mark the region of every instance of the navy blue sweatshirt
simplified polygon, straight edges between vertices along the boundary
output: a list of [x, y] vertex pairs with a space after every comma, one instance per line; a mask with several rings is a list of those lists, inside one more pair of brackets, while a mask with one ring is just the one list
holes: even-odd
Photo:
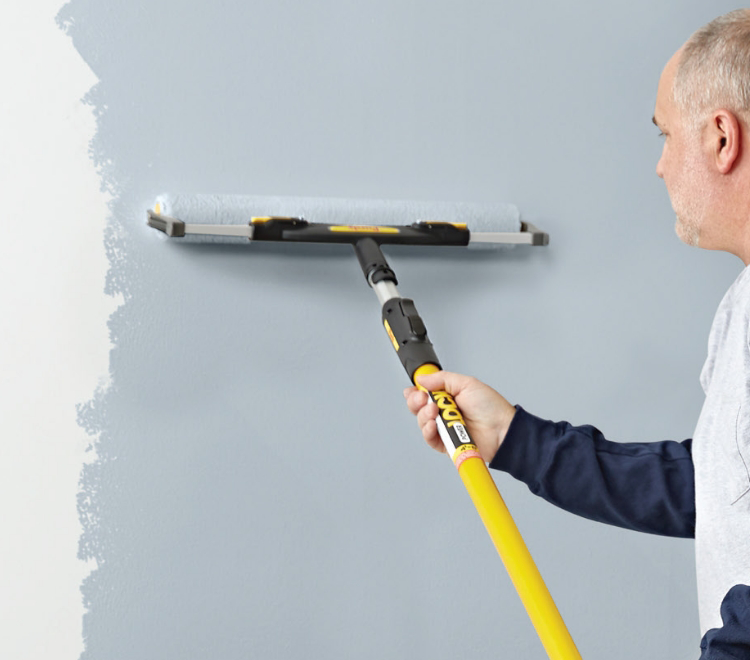
[[[491, 468], [505, 471], [526, 484], [533, 493], [568, 511], [592, 520], [647, 533], [686, 538], [695, 538], [695, 484], [690, 439], [681, 442], [621, 443], [609, 441], [593, 426], [573, 426], [565, 422], [552, 422], [538, 418], [517, 405], [517, 412], [498, 452], [489, 464]], [[725, 596], [721, 606], [722, 627], [709, 630], [702, 639], [700, 660], [750, 660], [750, 585], [735, 585]]]

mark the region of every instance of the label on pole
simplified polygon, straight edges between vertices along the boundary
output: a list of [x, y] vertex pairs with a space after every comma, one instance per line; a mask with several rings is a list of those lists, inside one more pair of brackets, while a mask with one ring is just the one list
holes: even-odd
[[438, 405], [439, 413], [436, 419], [438, 432], [448, 453], [458, 468], [463, 461], [471, 457], [481, 457], [468, 432], [462, 415], [452, 396], [444, 391], [430, 392], [430, 398]]

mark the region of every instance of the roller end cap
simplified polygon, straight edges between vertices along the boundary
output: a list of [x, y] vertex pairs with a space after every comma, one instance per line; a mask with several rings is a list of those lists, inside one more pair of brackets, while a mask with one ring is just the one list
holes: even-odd
[[522, 221], [521, 226], [522, 231], [531, 234], [531, 245], [536, 246], [545, 246], [549, 244], [549, 234], [541, 230], [531, 223]]
[[170, 237], [181, 237], [185, 236], [185, 223], [178, 219], [158, 214], [148, 209], [148, 215], [147, 224], [151, 227], [163, 232]]

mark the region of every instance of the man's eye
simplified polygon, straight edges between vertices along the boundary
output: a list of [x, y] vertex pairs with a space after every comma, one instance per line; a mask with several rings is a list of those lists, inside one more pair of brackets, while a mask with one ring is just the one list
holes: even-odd
[[662, 131], [660, 131], [658, 135], [660, 137], [665, 137], [665, 133]]

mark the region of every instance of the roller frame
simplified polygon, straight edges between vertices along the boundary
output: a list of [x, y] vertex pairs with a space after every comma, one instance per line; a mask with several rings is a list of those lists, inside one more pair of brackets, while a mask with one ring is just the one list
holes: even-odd
[[338, 225], [308, 222], [302, 218], [274, 217], [256, 217], [246, 224], [234, 224], [222, 225], [186, 223], [182, 220], [149, 210], [147, 222], [149, 226], [175, 238], [196, 235], [245, 238], [249, 240], [327, 243], [347, 243], [352, 244], [365, 237], [371, 238], [379, 244], [466, 246], [471, 245], [524, 245], [543, 246], [549, 243], [549, 235], [528, 222], [521, 222], [521, 232], [473, 232], [465, 226], [442, 222], [419, 221], [409, 225], [388, 225], [376, 226], [354, 225]]

